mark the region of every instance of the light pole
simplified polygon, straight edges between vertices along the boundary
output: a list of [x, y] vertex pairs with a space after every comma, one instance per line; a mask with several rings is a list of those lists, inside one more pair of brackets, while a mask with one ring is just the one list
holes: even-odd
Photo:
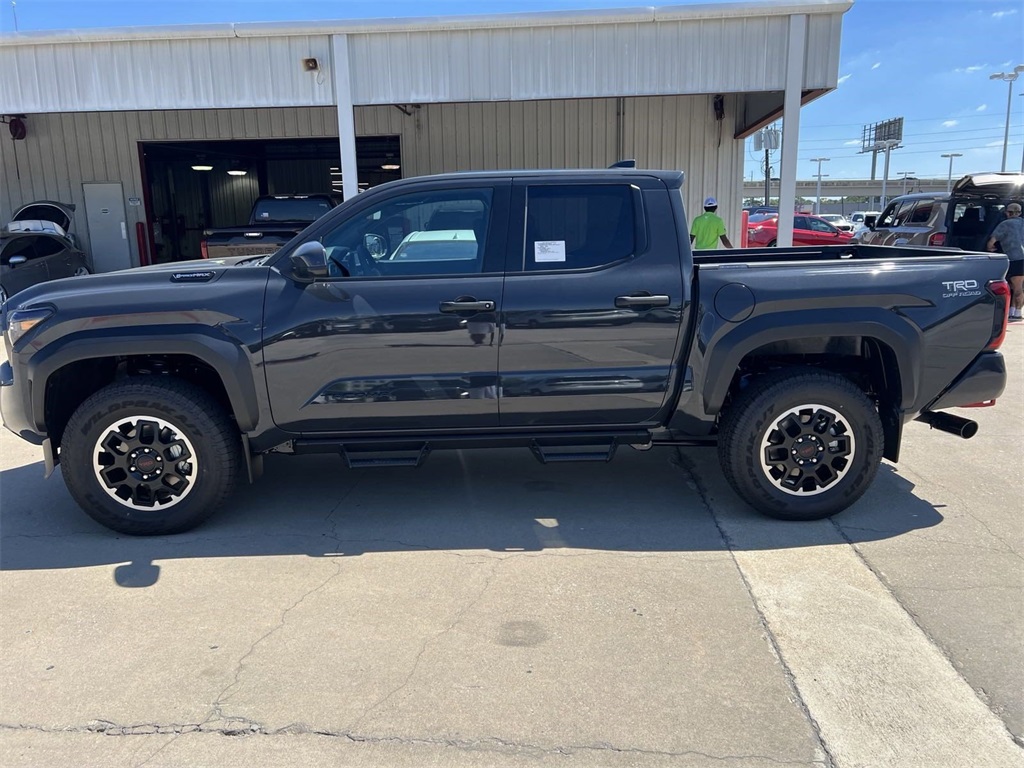
[[1003, 73], [1003, 72], [991, 74], [989, 80], [998, 80], [1007, 82], [1008, 86], [1008, 91], [1006, 117], [1001, 168], [1002, 173], [1006, 171], [1006, 165], [1009, 137], [1011, 113], [1011, 107], [1013, 84], [1024, 70], [1024, 65], [1018, 65], [1011, 72]]
[[962, 153], [944, 153], [940, 157], [949, 159], [949, 169], [947, 181], [947, 194], [951, 193], [951, 184], [953, 164], [954, 158], [962, 156]]
[[818, 158], [812, 158], [810, 162], [815, 162], [818, 164], [817, 173], [816, 199], [815, 206], [815, 215], [820, 214], [821, 186], [822, 173], [821, 168], [823, 162], [829, 162], [831, 158], [823, 157]]
[[909, 177], [912, 177], [915, 171], [901, 171], [897, 174], [902, 176], [902, 194], [906, 195], [906, 183]]

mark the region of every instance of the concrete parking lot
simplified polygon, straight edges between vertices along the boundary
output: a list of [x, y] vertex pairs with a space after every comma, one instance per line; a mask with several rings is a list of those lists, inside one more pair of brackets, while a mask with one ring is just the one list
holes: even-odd
[[995, 408], [972, 410], [982, 429], [969, 443], [918, 424], [907, 427], [901, 464], [885, 464], [868, 495], [833, 521], [793, 524], [762, 519], [739, 502], [721, 478], [713, 450], [623, 450], [612, 464], [539, 466], [527, 451], [438, 452], [420, 469], [349, 470], [338, 459], [271, 457], [263, 481], [242, 491], [207, 525], [189, 534], [147, 540], [117, 536], [92, 523], [71, 501], [58, 474], [44, 482], [39, 452], [6, 433], [0, 438], [0, 763], [4, 766], [521, 766], [1024, 766], [1024, 526], [1021, 521], [1024, 492], [1024, 325], [1011, 326], [1004, 350], [1011, 368], [1009, 389]]

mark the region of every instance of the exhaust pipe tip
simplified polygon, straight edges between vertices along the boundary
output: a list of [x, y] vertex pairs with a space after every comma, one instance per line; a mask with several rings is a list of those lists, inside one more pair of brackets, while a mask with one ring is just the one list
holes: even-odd
[[915, 419], [927, 424], [931, 427], [957, 436], [963, 439], [969, 439], [975, 436], [979, 428], [977, 422], [948, 413], [927, 411], [922, 413]]
[[977, 422], [970, 420], [964, 420], [965, 422], [958, 433], [961, 438], [965, 439], [969, 439], [973, 437], [977, 434], [979, 428]]

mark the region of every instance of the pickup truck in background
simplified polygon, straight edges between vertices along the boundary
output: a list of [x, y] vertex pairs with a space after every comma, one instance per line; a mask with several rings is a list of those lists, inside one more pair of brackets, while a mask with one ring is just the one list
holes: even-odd
[[51, 283], [27, 289], [3, 305], [2, 322], [9, 361], [0, 368], [0, 409], [8, 429], [42, 447], [47, 469], [60, 464], [71, 496], [99, 523], [130, 535], [185, 531], [203, 521], [241, 479], [259, 477], [264, 454], [334, 453], [353, 467], [419, 465], [434, 449], [522, 446], [543, 462], [608, 461], [620, 447], [717, 446], [722, 470], [739, 496], [766, 515], [793, 520], [817, 520], [845, 509], [867, 490], [883, 457], [897, 461], [903, 427], [914, 419], [967, 439], [978, 425], [943, 409], [991, 403], [1002, 393], [1007, 373], [1001, 353], [1009, 302], [1006, 256], [935, 249], [847, 245], [691, 252], [679, 171], [608, 170], [469, 173], [407, 179], [378, 186], [322, 217], [276, 254], [163, 265]]
[[299, 195], [268, 195], [257, 198], [251, 211], [248, 225], [204, 230], [200, 246], [202, 258], [211, 259], [238, 256], [263, 255], [273, 253], [312, 223], [342, 202], [341, 195], [324, 193]]

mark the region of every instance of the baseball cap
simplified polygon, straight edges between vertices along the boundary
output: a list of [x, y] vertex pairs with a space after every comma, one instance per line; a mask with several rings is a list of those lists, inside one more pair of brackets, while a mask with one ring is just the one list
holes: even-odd
[[713, 207], [717, 207], [717, 202], [714, 197], [708, 196], [704, 201], [704, 208]]

